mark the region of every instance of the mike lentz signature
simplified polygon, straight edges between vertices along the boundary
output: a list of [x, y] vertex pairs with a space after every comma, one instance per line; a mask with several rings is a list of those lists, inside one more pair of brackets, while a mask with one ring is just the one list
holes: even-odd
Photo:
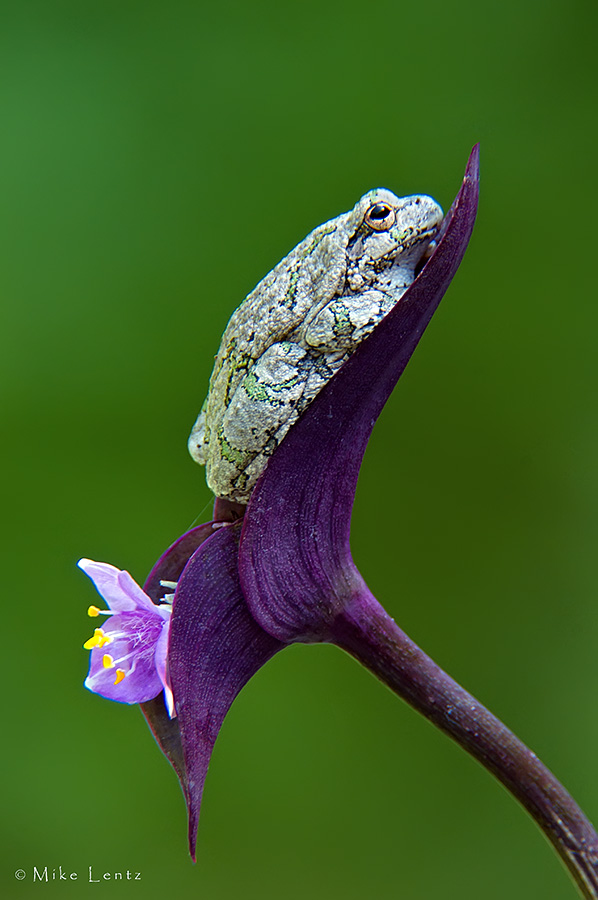
[[[121, 872], [103, 872], [90, 866], [83, 873], [77, 872], [68, 872], [60, 865], [56, 868], [51, 868], [47, 866], [41, 867], [33, 866], [30, 875], [32, 882], [84, 881], [88, 883], [98, 883], [122, 880], [123, 881], [140, 881], [142, 877], [141, 872], [132, 872], [128, 870]], [[15, 878], [19, 881], [25, 880], [29, 873], [23, 869], [17, 869], [14, 874]]]

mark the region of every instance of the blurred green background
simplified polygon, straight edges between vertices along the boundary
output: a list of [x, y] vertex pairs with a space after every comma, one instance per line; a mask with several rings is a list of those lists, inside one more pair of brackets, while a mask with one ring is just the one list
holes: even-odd
[[[597, 204], [595, 0], [364, 2], [238, 2], [22, 0], [2, 4], [0, 15], [2, 391], [5, 712], [2, 748], [2, 888], [5, 897], [86, 896], [88, 865], [96, 872], [142, 871], [142, 881], [102, 884], [102, 896], [271, 899], [456, 898], [568, 900], [576, 893], [551, 848], [521, 808], [485, 771], [341, 652], [326, 646], [294, 646], [263, 669], [234, 704], [217, 744], [205, 792], [197, 867], [187, 857], [183, 796], [137, 710], [102, 700], [83, 690], [93, 589], [74, 564], [83, 555], [127, 568], [140, 582], [167, 544], [211, 510], [203, 473], [187, 456], [186, 439], [203, 398], [221, 332], [239, 301], [311, 228], [351, 207], [363, 191], [382, 184], [400, 194], [427, 192], [449, 207], [473, 143], [482, 143], [482, 198], [477, 226], [464, 264], [375, 430], [363, 467], [354, 515], [353, 554], [375, 593], [410, 636], [522, 737], [558, 775], [591, 817], [598, 820], [598, 759], [596, 551], [598, 533], [597, 306], [592, 259]], [[77, 883], [31, 884], [33, 865], [79, 872]]]

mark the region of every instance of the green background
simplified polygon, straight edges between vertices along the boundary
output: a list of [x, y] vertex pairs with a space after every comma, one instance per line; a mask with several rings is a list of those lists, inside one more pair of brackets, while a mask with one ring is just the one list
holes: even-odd
[[[559, 776], [591, 818], [598, 819], [597, 603], [598, 451], [595, 258], [596, 162], [596, 3], [592, 0], [366, 2], [237, 2], [21, 0], [0, 9], [0, 273], [2, 312], [3, 586], [2, 895], [11, 898], [97, 895], [257, 900], [387, 898], [572, 898], [576, 892], [549, 845], [526, 814], [482, 768], [337, 649], [298, 645], [279, 655], [252, 680], [232, 708], [217, 744], [205, 792], [196, 866], [187, 857], [184, 806], [176, 781], [136, 710], [105, 701], [83, 690], [93, 588], [74, 566], [80, 556], [111, 562], [142, 580], [157, 556], [193, 522], [210, 518], [210, 495], [184, 444], [201, 403], [222, 329], [242, 298], [311, 228], [349, 208], [365, 190], [382, 185], [400, 194], [429, 192], [447, 208], [457, 190], [471, 145], [482, 144], [482, 196], [476, 230], [462, 268], [374, 431], [362, 471], [353, 520], [353, 553], [373, 591], [412, 638], [521, 736]], [[77, 884], [31, 884], [32, 866], [79, 872]], [[89, 864], [97, 872], [142, 871], [142, 883], [85, 884]]]

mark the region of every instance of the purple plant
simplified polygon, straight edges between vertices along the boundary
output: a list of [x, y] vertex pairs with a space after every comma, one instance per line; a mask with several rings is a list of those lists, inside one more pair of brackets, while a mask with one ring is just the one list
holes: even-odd
[[[598, 835], [577, 805], [540, 761], [507, 728], [439, 668], [399, 628], [372, 595], [352, 560], [349, 541], [350, 521], [358, 473], [369, 436], [375, 422], [461, 262], [473, 228], [478, 202], [478, 147], [473, 148], [461, 188], [443, 224], [434, 253], [400, 301], [328, 383], [277, 448], [255, 488], [247, 508], [217, 498], [213, 521], [185, 533], [157, 562], [145, 585], [145, 594], [156, 603], [164, 592], [164, 583], [176, 582], [166, 669], [154, 696], [141, 707], [161, 748], [176, 770], [186, 799], [189, 818], [189, 843], [193, 859], [203, 786], [214, 743], [233, 700], [252, 675], [278, 651], [295, 642], [329, 642], [343, 648], [484, 764], [525, 806], [556, 847], [585, 898], [598, 898]], [[170, 681], [177, 715], [172, 718], [160, 689]]]

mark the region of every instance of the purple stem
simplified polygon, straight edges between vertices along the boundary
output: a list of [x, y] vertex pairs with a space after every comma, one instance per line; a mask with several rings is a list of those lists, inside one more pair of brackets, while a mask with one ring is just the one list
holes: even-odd
[[450, 677], [401, 630], [362, 583], [352, 602], [337, 616], [331, 629], [331, 641], [359, 661], [403, 699], [452, 738], [494, 774], [528, 811], [551, 842], [567, 867], [583, 897], [592, 900], [598, 899], [598, 834], [577, 804], [546, 766], [500, 721]]

